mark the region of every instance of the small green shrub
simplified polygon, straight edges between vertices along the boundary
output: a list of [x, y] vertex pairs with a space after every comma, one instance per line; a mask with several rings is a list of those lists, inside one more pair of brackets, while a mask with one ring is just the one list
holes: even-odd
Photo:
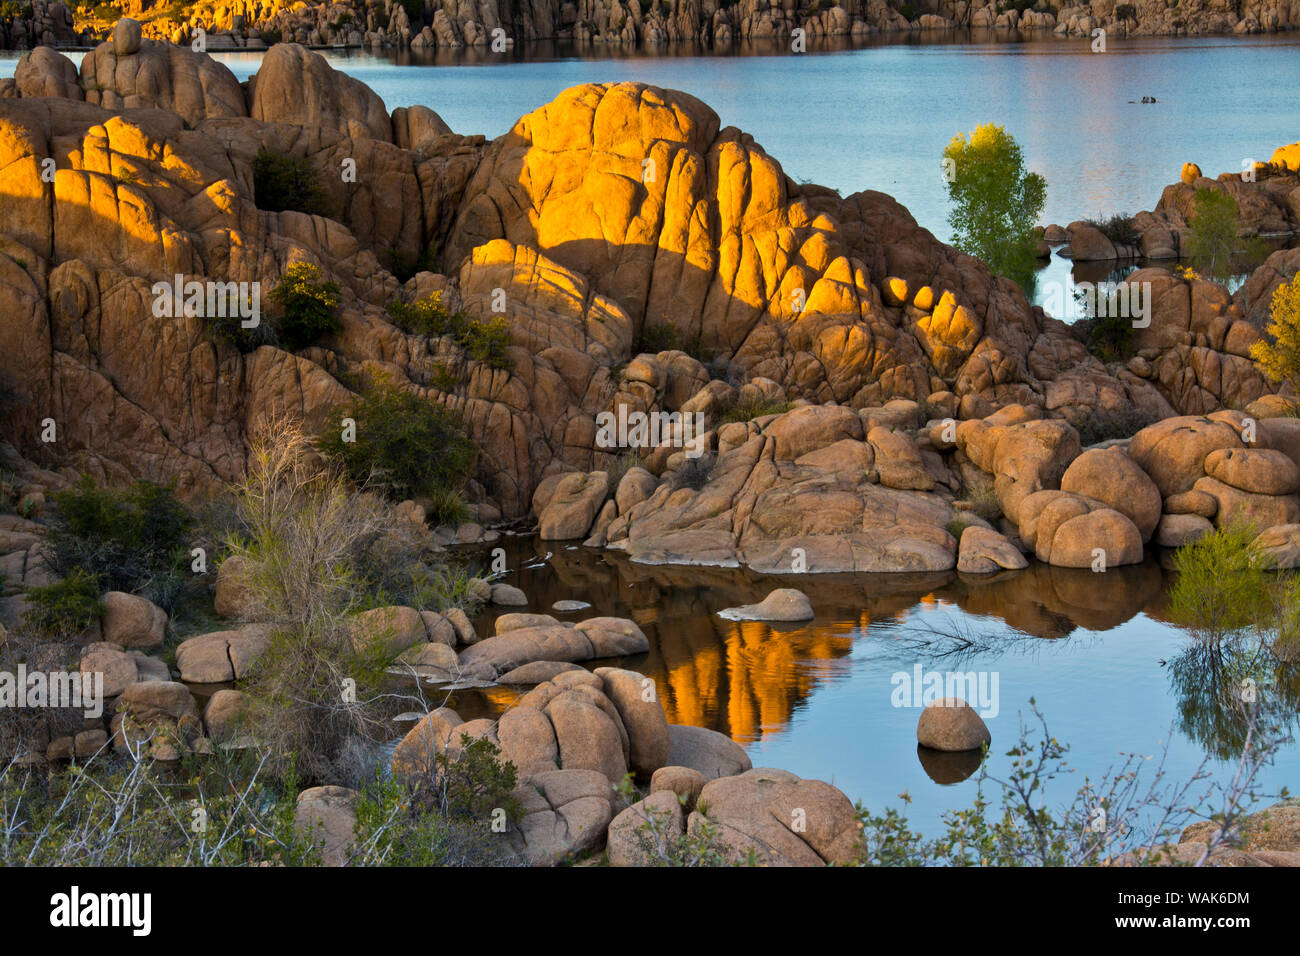
[[509, 356], [510, 338], [509, 327], [505, 317], [499, 316], [487, 321], [472, 318], [463, 311], [450, 312], [442, 301], [441, 291], [411, 303], [395, 300], [389, 303], [386, 310], [392, 322], [409, 334], [438, 337], [450, 334], [472, 360], [483, 362], [494, 368], [508, 369], [513, 366]]
[[453, 392], [464, 383], [464, 378], [443, 364], [435, 363], [430, 374], [429, 383], [432, 387], [444, 392]]
[[1210, 188], [1195, 189], [1192, 199], [1188, 233], [1190, 257], [1197, 270], [1217, 279], [1226, 279], [1232, 272], [1232, 259], [1240, 244], [1239, 210], [1235, 199], [1228, 192]]
[[1140, 241], [1140, 234], [1135, 225], [1133, 217], [1126, 213], [1118, 213], [1110, 216], [1084, 220], [1096, 228], [1112, 242], [1133, 245]]
[[674, 491], [684, 488], [689, 488], [695, 491], [701, 491], [709, 481], [710, 467], [705, 458], [686, 458], [681, 465], [673, 474], [669, 485]]
[[471, 359], [485, 363], [495, 369], [510, 369], [512, 365], [508, 351], [510, 343], [509, 327], [504, 317], [498, 316], [487, 322], [472, 319], [457, 336], [458, 343], [464, 348]]
[[377, 778], [365, 791], [357, 807], [355, 832], [360, 850], [353, 862], [361, 865], [404, 866], [467, 866], [506, 865], [516, 862], [503, 828], [493, 828], [499, 819], [508, 826], [519, 822], [523, 809], [512, 795], [518, 776], [513, 764], [499, 760], [500, 750], [487, 739], [462, 736], [459, 756], [452, 758], [444, 751], [436, 756], [437, 771], [416, 783]]
[[629, 471], [636, 467], [644, 468], [647, 458], [640, 449], [631, 449], [619, 455], [611, 466], [605, 468], [611, 489], [617, 489], [620, 483]]
[[1118, 20], [1124, 21], [1137, 19], [1137, 13], [1135, 5], [1131, 4], [1120, 4], [1115, 9], [1115, 15]]
[[435, 527], [446, 525], [457, 525], [470, 521], [473, 515], [468, 504], [457, 489], [448, 487], [434, 489], [425, 496], [424, 503], [428, 522]]
[[87, 476], [72, 487], [52, 494], [53, 511], [46, 540], [51, 570], [66, 578], [80, 570], [97, 584], [97, 593], [112, 590], [141, 593], [168, 611], [180, 588], [187, 559], [192, 519], [187, 509], [175, 498], [173, 487], [139, 480], [123, 491], [97, 488]]
[[1116, 409], [1098, 409], [1075, 424], [1083, 448], [1109, 440], [1130, 438], [1138, 432], [1153, 423], [1135, 407], [1129, 406]]
[[203, 316], [204, 329], [212, 340], [227, 342], [243, 353], [250, 353], [265, 344], [276, 344], [274, 323], [263, 318], [255, 328], [244, 328], [242, 319], [237, 310], [226, 310], [234, 314]]
[[292, 351], [311, 344], [321, 337], [338, 331], [340, 324], [338, 313], [340, 287], [332, 281], [321, 282], [321, 269], [308, 263], [295, 263], [286, 270], [281, 280], [269, 294], [269, 299], [280, 306], [282, 313], [275, 322], [275, 333], [280, 344]]
[[468, 316], [462, 312], [451, 313], [443, 303], [441, 291], [436, 291], [430, 295], [411, 303], [395, 300], [391, 301], [385, 310], [394, 324], [409, 334], [429, 336], [440, 336], [448, 334], [458, 334], [469, 322]]
[[78, 567], [62, 580], [46, 586], [29, 588], [25, 593], [27, 605], [23, 615], [23, 626], [36, 633], [58, 637], [72, 637], [80, 634], [99, 618], [101, 610], [99, 597], [100, 589], [94, 577]]
[[1072, 331], [1081, 339], [1092, 354], [1103, 362], [1125, 361], [1134, 354], [1134, 333], [1133, 320], [1126, 316], [1106, 314], [1101, 316], [1081, 318], [1075, 322]]
[[1275, 607], [1275, 583], [1271, 562], [1251, 546], [1259, 530], [1245, 522], [1217, 529], [1174, 553], [1173, 562], [1178, 578], [1170, 593], [1169, 615], [1174, 621], [1204, 640], [1219, 640], [1256, 625], [1262, 609]]
[[794, 407], [792, 403], [759, 398], [738, 402], [725, 409], [720, 415], [720, 423], [746, 422], [769, 415], [782, 414], [789, 411]]
[[329, 216], [331, 211], [328, 197], [311, 162], [305, 157], [294, 157], [263, 146], [254, 159], [253, 166], [255, 203], [259, 209], [272, 212], [293, 211], [315, 215]]
[[[646, 865], [658, 867], [706, 867], [757, 866], [759, 862], [756, 852], [752, 849], [745, 853], [739, 853], [722, 839], [722, 829], [705, 815], [706, 807], [698, 807], [700, 814], [687, 833], [679, 832], [672, 822], [672, 813], [649, 810], [643, 806], [640, 812], [643, 822], [633, 830], [640, 857]], [[630, 774], [616, 787], [616, 791], [628, 804], [638, 801], [642, 798], [633, 785]], [[680, 796], [679, 802], [686, 802]]]
[[647, 322], [642, 327], [633, 344], [633, 354], [657, 354], [664, 351], [679, 350], [706, 364], [714, 359], [712, 352], [704, 347], [702, 333], [686, 339], [675, 325], [669, 323], [651, 324]]
[[459, 489], [472, 471], [477, 455], [477, 448], [465, 433], [462, 420], [456, 412], [387, 383], [369, 388], [348, 408], [339, 410], [337, 421], [350, 416], [355, 422], [355, 442], [345, 442], [339, 430], [327, 432], [320, 440], [321, 449], [341, 461], [349, 476], [357, 482], [375, 481], [392, 500], [427, 497]]

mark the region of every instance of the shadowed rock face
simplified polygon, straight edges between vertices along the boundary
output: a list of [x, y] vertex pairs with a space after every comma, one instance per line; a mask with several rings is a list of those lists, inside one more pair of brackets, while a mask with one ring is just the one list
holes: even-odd
[[[6, 435], [47, 468], [78, 469], [102, 479], [177, 477], [182, 492], [204, 494], [244, 470], [247, 436], [261, 422], [288, 411], [319, 427], [349, 392], [340, 380], [361, 372], [388, 374], [429, 399], [461, 410], [482, 452], [475, 499], [491, 499], [507, 517], [524, 516], [543, 481], [568, 471], [591, 472], [611, 465], [617, 450], [597, 444], [596, 416], [605, 411], [708, 410], [712, 416], [735, 395], [838, 405], [855, 420], [857, 409], [905, 398], [978, 419], [1013, 403], [1077, 423], [1133, 409], [1150, 420], [1221, 401], [1251, 401], [1264, 389], [1241, 354], [1247, 336], [1234, 334], [1235, 304], [1207, 287], [1167, 277], [1156, 302], [1140, 373], [1101, 364], [1008, 281], [937, 241], [890, 197], [866, 191], [844, 199], [824, 188], [798, 185], [751, 139], [688, 95], [637, 84], [578, 86], [525, 117], [494, 143], [450, 133], [430, 109], [412, 108], [387, 115], [367, 88], [338, 74], [322, 58], [291, 44], [272, 52], [246, 91], [207, 56], [131, 38], [102, 45], [87, 57], [79, 76], [58, 54], [30, 54], [0, 101], [0, 371], [23, 400], [5, 408]], [[790, 533], [778, 499], [807, 491], [841, 500], [825, 528], [803, 530], [828, 535], [835, 515], [866, 530], [893, 522], [925, 533], [902, 535], [902, 567], [952, 567], [954, 544], [943, 529], [961, 468], [950, 468], [866, 417], [851, 446], [819, 441], [817, 455], [769, 481], [751, 423], [720, 446], [710, 419], [706, 446], [746, 490], [727, 545], [765, 566], [784, 560], [767, 543]], [[267, 345], [246, 356], [206, 334], [201, 317], [154, 315], [153, 283], [187, 279], [261, 283], [268, 291], [291, 262], [310, 261], [342, 287], [341, 331], [295, 354]], [[472, 316], [490, 320], [503, 294], [511, 339], [512, 370], [472, 361], [452, 339], [407, 335], [390, 323], [384, 305], [402, 294], [410, 299], [438, 290]], [[313, 166], [333, 217], [264, 212], [254, 196], [253, 161], [262, 147], [304, 158]], [[1014, 452], [997, 496], [1007, 508], [1060, 476], [1065, 432]], [[634, 355], [634, 342], [646, 329], [670, 323], [717, 356], [710, 367], [680, 352]], [[391, 271], [398, 262], [439, 261], [447, 275], [420, 272], [403, 284]], [[665, 505], [662, 525], [681, 506], [647, 485], [637, 496]], [[39, 423], [53, 417], [59, 440], [41, 443]], [[598, 512], [595, 524], [613, 532], [614, 511]], [[671, 465], [669, 453], [652, 455], [652, 471]], [[356, 182], [338, 172], [347, 159], [356, 162]], [[848, 556], [843, 567], [871, 567], [874, 560]], [[452, 387], [437, 369], [453, 369], [461, 382]]]

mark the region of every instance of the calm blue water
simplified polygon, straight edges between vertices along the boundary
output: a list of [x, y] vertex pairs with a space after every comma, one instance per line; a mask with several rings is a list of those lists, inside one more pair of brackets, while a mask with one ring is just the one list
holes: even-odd
[[[1243, 725], [1227, 719], [1242, 659], [1229, 654], [1208, 663], [1185, 656], [1196, 646], [1189, 634], [1164, 620], [1168, 577], [1153, 559], [1139, 567], [1110, 569], [1105, 575], [1036, 565], [1023, 572], [989, 577], [874, 575], [757, 576], [746, 571], [636, 566], [619, 555], [508, 538], [508, 581], [529, 597], [528, 611], [550, 612], [553, 601], [576, 598], [593, 606], [569, 619], [611, 614], [635, 619], [652, 642], [650, 652], [621, 663], [653, 678], [670, 721], [704, 726], [728, 734], [744, 746], [755, 766], [776, 767], [833, 783], [877, 812], [911, 797], [910, 818], [924, 833], [937, 834], [944, 812], [971, 806], [978, 778], [923, 764], [915, 735], [921, 710], [895, 698], [895, 675], [959, 672], [996, 680], [996, 711], [984, 717], [992, 736], [988, 767], [993, 776], [1007, 779], [1022, 720], [1039, 735], [1030, 700], [1035, 700], [1053, 736], [1070, 747], [1065, 763], [1076, 770], [1049, 784], [1051, 806], [1066, 805], [1087, 777], [1095, 781], [1124, 764], [1124, 754], [1143, 755], [1144, 780], [1151, 782], [1166, 745], [1166, 783], [1186, 781], [1203, 768], [1221, 782], [1232, 778], [1240, 751], [1232, 741]], [[724, 608], [758, 601], [774, 588], [794, 586], [808, 594], [817, 616], [805, 625], [736, 624], [717, 615]], [[1289, 740], [1256, 780], [1263, 793], [1296, 786], [1300, 755], [1294, 736], [1300, 677], [1292, 670], [1289, 689], [1259, 689], [1259, 700], [1275, 701], [1289, 716]], [[451, 702], [464, 717], [498, 714], [514, 694], [494, 690], [488, 700], [465, 694]], [[487, 610], [478, 623], [481, 635], [491, 635], [497, 611]], [[985, 795], [999, 799], [998, 787], [989, 784]]]
[[[1105, 54], [1091, 54], [1088, 41], [1046, 41], [1013, 44], [885, 45], [843, 52], [793, 55], [579, 58], [401, 67], [368, 54], [327, 55], [332, 64], [371, 85], [391, 108], [420, 103], [437, 110], [456, 132], [501, 135], [521, 116], [579, 83], [635, 80], [691, 93], [709, 104], [726, 124], [748, 131], [795, 179], [817, 182], [847, 193], [867, 188], [888, 192], [909, 208], [921, 224], [946, 239], [947, 200], [938, 165], [942, 149], [954, 135], [989, 121], [1005, 125], [1024, 147], [1028, 166], [1046, 175], [1049, 185], [1044, 221], [1064, 223], [1094, 214], [1151, 209], [1186, 160], [1197, 162], [1208, 175], [1240, 170], [1243, 159], [1266, 159], [1277, 146], [1300, 140], [1300, 37], [1112, 40]], [[242, 80], [258, 70], [260, 54], [216, 53]], [[12, 74], [15, 56], [0, 54], [0, 76]], [[1157, 104], [1129, 103], [1153, 95]]]

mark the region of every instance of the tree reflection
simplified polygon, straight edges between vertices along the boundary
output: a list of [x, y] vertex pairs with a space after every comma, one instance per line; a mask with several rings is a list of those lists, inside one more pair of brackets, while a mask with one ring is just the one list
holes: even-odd
[[1295, 667], [1276, 657], [1267, 641], [1245, 633], [1212, 641], [1197, 641], [1168, 663], [1171, 687], [1177, 699], [1180, 731], [1198, 743], [1208, 754], [1225, 761], [1241, 757], [1253, 714], [1257, 734], [1264, 739], [1290, 739], [1300, 706], [1300, 678]]

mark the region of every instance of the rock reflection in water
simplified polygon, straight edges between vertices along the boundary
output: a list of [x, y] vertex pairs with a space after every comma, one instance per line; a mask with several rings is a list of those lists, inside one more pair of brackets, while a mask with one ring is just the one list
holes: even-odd
[[979, 770], [984, 752], [980, 750], [953, 752], [944, 752], [917, 745], [917, 757], [922, 767], [930, 778], [940, 785], [949, 785], [962, 782]]
[[[552, 614], [564, 621], [611, 614], [633, 618], [651, 640], [650, 653], [617, 662], [654, 678], [669, 721], [712, 728], [744, 744], [786, 730], [794, 714], [817, 687], [847, 673], [853, 643], [872, 626], [904, 621], [917, 604], [954, 606], [984, 622], [1004, 622], [1011, 630], [995, 625], [1002, 638], [1024, 643], [1026, 636], [1057, 641], [1078, 628], [1107, 631], [1142, 612], [1160, 617], [1164, 604], [1164, 573], [1155, 561], [1098, 575], [1090, 571], [1034, 565], [1023, 571], [981, 577], [956, 573], [771, 576], [738, 569], [651, 566], [632, 563], [619, 554], [519, 538], [506, 540], [508, 572], [503, 580], [522, 589], [530, 601], [526, 608], [488, 608], [474, 622], [481, 636], [491, 636], [498, 615], [518, 610]], [[773, 625], [756, 622], [729, 622], [716, 615], [723, 608], [760, 601], [774, 588], [796, 586], [810, 597], [817, 617], [807, 625]], [[451, 702], [465, 718], [497, 715], [523, 691], [511, 687], [458, 693]], [[569, 599], [590, 602], [591, 609], [567, 614], [552, 611], [554, 602]], [[932, 778], [948, 780], [955, 770], [926, 766]]]

